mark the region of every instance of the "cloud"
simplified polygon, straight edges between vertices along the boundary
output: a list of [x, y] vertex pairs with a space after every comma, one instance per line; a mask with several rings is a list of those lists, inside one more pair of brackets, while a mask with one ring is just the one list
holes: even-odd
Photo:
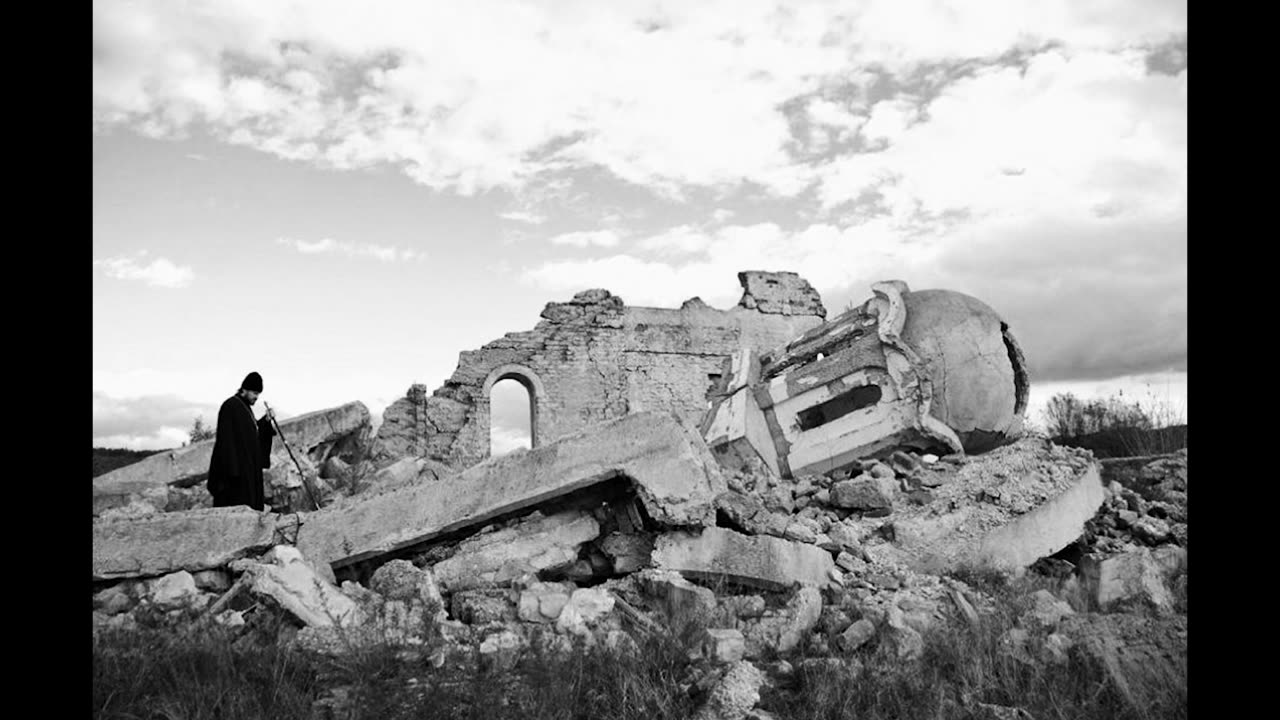
[[192, 425], [197, 416], [202, 417], [206, 425], [216, 425], [218, 405], [192, 401], [175, 395], [152, 395], [133, 397], [119, 397], [95, 390], [93, 394], [93, 434], [95, 447], [125, 447], [133, 449], [160, 449], [180, 446], [187, 438], [186, 432]]
[[515, 380], [505, 380], [495, 383], [491, 391], [490, 423], [491, 427], [491, 454], [497, 456], [522, 447], [530, 447], [530, 412], [528, 392]]
[[530, 438], [527, 432], [498, 427], [494, 426], [491, 431], [490, 442], [490, 451], [491, 457], [497, 457], [519, 449], [530, 447]]
[[730, 226], [699, 234], [684, 227], [672, 236], [688, 235], [688, 248], [705, 247], [695, 254], [661, 254], [671, 237], [662, 234], [635, 242], [636, 252], [600, 258], [549, 260], [522, 270], [524, 283], [563, 295], [594, 287], [607, 287], [630, 305], [676, 307], [685, 298], [698, 294], [715, 307], [729, 307], [741, 296], [735, 273], [748, 269], [797, 271], [821, 292], [830, 315], [869, 297], [872, 282], [901, 278], [914, 289], [945, 288], [970, 294], [988, 303], [1005, 318], [1028, 357], [1034, 381], [1091, 378], [1185, 368], [1187, 351], [1187, 277], [1185, 220], [1161, 222], [1045, 214], [1028, 221], [963, 221], [911, 237], [912, 228], [885, 217], [846, 227], [819, 223], [794, 231], [774, 225]]
[[[469, 195], [497, 188], [518, 194], [503, 219], [534, 225], [575, 209], [669, 201], [626, 227], [554, 235], [549, 246], [567, 253], [522, 268], [523, 282], [555, 293], [607, 286], [630, 303], [673, 307], [694, 294], [725, 307], [738, 300], [737, 270], [796, 270], [816, 285], [833, 311], [864, 298], [872, 281], [899, 277], [915, 288], [949, 287], [984, 299], [1010, 320], [1040, 380], [1084, 379], [1186, 367], [1186, 4], [1161, 0], [870, 0], [858, 3], [715, 0], [703, 3], [492, 0], [449, 9], [416, 2], [380, 2], [373, 13], [338, 2], [267, 4], [233, 0], [193, 13], [171, 3], [102, 1], [94, 9], [94, 128], [126, 127], [162, 138], [200, 128], [227, 142], [335, 169], [391, 165], [432, 189]], [[397, 259], [403, 251], [349, 243], [282, 241], [298, 250]], [[590, 246], [613, 254], [585, 259], [569, 251]], [[667, 208], [674, 211], [666, 229], [650, 224]]]
[[[92, 261], [95, 268], [101, 268], [107, 276], [116, 279], [141, 281], [151, 286], [169, 288], [184, 288], [189, 286], [195, 277], [193, 269], [187, 266], [179, 266], [164, 258], [157, 258], [146, 264], [141, 264], [138, 260], [128, 257], [115, 257]], [[136, 255], [140, 258], [144, 257], [147, 253], [143, 251]]]
[[618, 245], [621, 239], [620, 235], [612, 230], [600, 230], [598, 231], [589, 231], [573, 232], [552, 237], [550, 242], [555, 245], [565, 245], [583, 248], [588, 246], [605, 247], [612, 247]]
[[153, 433], [144, 435], [129, 435], [95, 436], [93, 440], [93, 448], [120, 448], [134, 450], [165, 450], [180, 447], [189, 440], [188, 430], [182, 428], [172, 427], [163, 427]]
[[824, 208], [836, 208], [869, 192], [883, 197], [881, 209], [902, 220], [917, 212], [936, 213], [957, 209], [980, 215], [1032, 215], [1042, 211], [1096, 214], [1110, 207], [1117, 213], [1134, 211], [1158, 218], [1186, 212], [1186, 72], [1173, 76], [1148, 73], [1141, 52], [1068, 54], [1052, 50], [1030, 56], [1024, 65], [992, 64], [947, 85], [932, 99], [897, 98], [876, 103], [862, 136], [888, 144], [880, 151], [835, 157], [819, 167], [819, 197]]
[[514, 211], [510, 212], [499, 214], [500, 218], [516, 222], [520, 222], [534, 225], [541, 224], [547, 220], [545, 216], [534, 213], [519, 211]]
[[[822, 288], [847, 288], [860, 279], [876, 280], [894, 268], [902, 269], [909, 264], [920, 264], [934, 252], [927, 245], [907, 246], [898, 242], [888, 222], [872, 221], [847, 230], [828, 224], [816, 224], [797, 231], [788, 231], [775, 224], [734, 225], [703, 231], [685, 225], [636, 241], [637, 252], [592, 259], [551, 260], [523, 270], [520, 278], [526, 283], [552, 291], [566, 293], [594, 287], [607, 287], [633, 305], [678, 306], [682, 300], [697, 294], [710, 304], [731, 305], [742, 295], [736, 272], [746, 269], [786, 270], [798, 272]], [[647, 250], [654, 257], [643, 257]]]
[[[674, 256], [696, 254], [706, 250], [710, 244], [711, 238], [703, 231], [689, 225], [683, 225], [668, 230], [659, 234], [646, 238], [639, 242], [638, 247], [643, 250], [653, 252], [665, 256]], [[730, 215], [717, 212], [716, 217], [717, 221], [727, 220]]]
[[327, 238], [316, 241], [297, 240], [286, 238], [277, 238], [276, 242], [293, 248], [302, 254], [338, 254], [355, 258], [371, 258], [386, 262], [420, 260], [425, 259], [426, 253], [416, 250], [366, 243], [355, 243], [348, 241], [337, 241]]
[[[376, 11], [358, 10], [342, 2], [260, 3], [238, 0], [202, 6], [198, 12], [163, 1], [104, 0], [94, 5], [94, 123], [99, 130], [122, 125], [156, 137], [178, 136], [200, 126], [224, 141], [338, 169], [391, 164], [426, 186], [468, 195], [494, 188], [518, 190], [548, 175], [595, 168], [668, 197], [683, 197], [689, 187], [722, 188], [749, 182], [780, 196], [797, 196], [813, 183], [812, 170], [794, 155], [789, 104], [825, 97], [807, 105], [814, 122], [850, 129], [854, 104], [831, 98], [855, 86], [871, 67], [904, 82], [931, 64], [989, 60], [1014, 50], [1032, 50], [1054, 43], [1072, 52], [1152, 46], [1186, 34], [1185, 2], [1074, 0], [883, 0], [856, 3], [725, 0], [691, 4], [632, 0], [606, 4], [533, 0], [490, 0], [451, 8], [408, 0], [378, 2]], [[886, 105], [879, 124], [893, 129]]]
[[557, 292], [608, 286], [632, 304], [673, 306], [694, 293], [722, 306], [735, 300], [739, 289], [726, 281], [742, 269], [792, 270], [814, 282], [832, 312], [865, 298], [873, 281], [897, 277], [916, 289], [949, 288], [984, 299], [1007, 319], [1026, 351], [1035, 380], [1087, 379], [1185, 368], [1187, 349], [1187, 235], [1186, 72], [1149, 74], [1142, 51], [1066, 53], [1055, 49], [1032, 53], [1012, 65], [1002, 61], [979, 65], [930, 94], [905, 94], [875, 103], [867, 126], [878, 147], [829, 159], [818, 167], [816, 222], [789, 229], [770, 223], [702, 229], [682, 225], [635, 241], [628, 253], [593, 259], [552, 259], [523, 271], [525, 282]]

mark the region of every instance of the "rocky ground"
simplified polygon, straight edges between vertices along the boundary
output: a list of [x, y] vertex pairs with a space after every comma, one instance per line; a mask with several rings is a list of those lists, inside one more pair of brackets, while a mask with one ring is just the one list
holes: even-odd
[[[272, 644], [341, 665], [378, 649], [391, 653], [402, 686], [436, 702], [477, 677], [517, 706], [530, 690], [518, 679], [602, 653], [595, 670], [640, 657], [669, 694], [662, 711], [702, 718], [822, 717], [817, 699], [873, 717], [883, 699], [918, 692], [936, 717], [1076, 717], [1044, 697], [1012, 695], [1009, 677], [1038, 688], [1096, 670], [1103, 683], [1093, 691], [1115, 699], [1114, 711], [1136, 718], [1163, 711], [1185, 716], [1187, 453], [1101, 463], [1104, 501], [1072, 542], [1037, 561], [1024, 573], [993, 570], [982, 562], [991, 530], [1018, 524], [1040, 527], [1036, 512], [1075, 486], [1096, 463], [1088, 453], [1029, 438], [981, 455], [936, 458], [900, 452], [837, 474], [783, 481], [753, 470], [726, 477], [727, 491], [715, 498], [716, 527], [675, 529], [658, 526], [624, 486], [562, 498], [536, 511], [356, 568], [334, 585], [288, 543], [217, 569], [98, 583], [94, 595], [94, 630], [104, 659], [123, 635], [208, 624], [236, 648]], [[362, 717], [361, 680], [339, 670], [315, 687], [309, 711], [313, 717]], [[447, 471], [411, 462], [379, 478], [387, 487]], [[965, 680], [964, 651], [985, 674]], [[929, 678], [940, 686], [938, 698], [914, 684]]]

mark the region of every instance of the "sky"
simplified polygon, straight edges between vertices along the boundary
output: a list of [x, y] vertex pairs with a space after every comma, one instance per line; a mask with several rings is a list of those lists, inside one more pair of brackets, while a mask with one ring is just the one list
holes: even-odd
[[[633, 306], [674, 307], [694, 295], [721, 309], [738, 302], [738, 270], [796, 271], [816, 286], [831, 316], [869, 297], [872, 282], [898, 278], [914, 289], [947, 288], [980, 297], [1004, 317], [1028, 357], [1032, 383], [1030, 421], [1057, 391], [1089, 398], [1120, 393], [1187, 418], [1187, 59], [1185, 2], [1058, 0], [704, 0], [699, 3], [561, 0], [336, 2], [95, 0], [93, 42], [93, 445], [155, 450], [180, 445], [197, 414], [208, 421], [251, 369], [264, 376], [264, 397], [283, 418], [360, 399], [376, 417], [415, 382], [436, 389], [454, 372], [459, 352], [534, 326], [544, 305], [589, 288], [605, 287]], [[501, 384], [495, 390], [495, 452], [527, 439], [527, 401]]]

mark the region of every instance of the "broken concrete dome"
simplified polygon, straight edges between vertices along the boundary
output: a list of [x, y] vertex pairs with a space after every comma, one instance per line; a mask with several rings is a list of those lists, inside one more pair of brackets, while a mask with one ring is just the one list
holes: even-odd
[[901, 337], [920, 356], [933, 387], [931, 414], [954, 431], [967, 452], [980, 452], [1020, 435], [1030, 391], [1025, 359], [1009, 327], [994, 310], [977, 298], [951, 290], [924, 290], [904, 293], [907, 314]]

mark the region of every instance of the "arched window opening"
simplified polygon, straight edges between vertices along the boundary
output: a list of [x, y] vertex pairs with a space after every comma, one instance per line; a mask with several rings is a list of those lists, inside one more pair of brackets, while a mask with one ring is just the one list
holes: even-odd
[[490, 456], [496, 457], [520, 448], [532, 448], [532, 438], [533, 397], [524, 384], [513, 378], [504, 378], [493, 384], [490, 393]]

